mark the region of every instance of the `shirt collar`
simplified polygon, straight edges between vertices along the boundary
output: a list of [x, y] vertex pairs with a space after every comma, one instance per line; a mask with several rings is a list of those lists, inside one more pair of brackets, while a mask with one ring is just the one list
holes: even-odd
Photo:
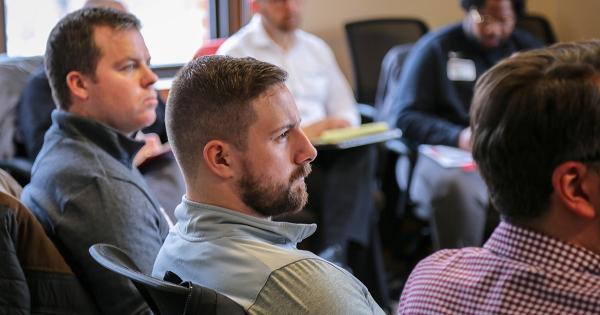
[[286, 222], [278, 222], [243, 214], [239, 212], [216, 206], [190, 201], [184, 196], [182, 202], [175, 210], [175, 214], [177, 221], [176, 228], [180, 229], [181, 232], [204, 240], [235, 236], [251, 238], [255, 238], [275, 244], [280, 245], [289, 245], [295, 247], [300, 242], [315, 232], [317, 227], [316, 224], [298, 224]]
[[[251, 39], [253, 46], [260, 47], [274, 47], [281, 50], [281, 49], [271, 38], [264, 27], [262, 23], [262, 16], [258, 13], [253, 16], [251, 20], [248, 24], [249, 29], [252, 35]], [[294, 36], [297, 36], [298, 29], [294, 31]]]
[[143, 147], [144, 143], [139, 141], [134, 140], [118, 131], [108, 126], [96, 121], [89, 119], [61, 110], [55, 109], [52, 113], [52, 120], [54, 125], [64, 132], [72, 136], [84, 138], [93, 143], [112, 156], [128, 168], [133, 168], [133, 159], [136, 153]]
[[503, 221], [495, 230], [490, 238], [483, 247], [501, 256], [504, 256], [517, 261], [520, 261], [528, 265], [535, 266], [545, 269], [561, 270], [567, 272], [573, 271], [584, 272], [595, 274], [600, 274], [600, 256], [585, 248], [578, 246], [566, 243], [558, 239], [524, 228], [519, 227]]

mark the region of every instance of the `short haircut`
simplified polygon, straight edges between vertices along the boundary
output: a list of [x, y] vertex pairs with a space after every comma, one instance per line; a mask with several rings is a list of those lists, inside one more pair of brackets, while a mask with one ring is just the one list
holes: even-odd
[[130, 14], [112, 9], [95, 7], [81, 9], [67, 15], [52, 29], [47, 42], [45, 57], [45, 66], [54, 99], [58, 107], [67, 111], [72, 102], [69, 88], [66, 82], [66, 75], [72, 71], [78, 71], [94, 78], [97, 64], [102, 54], [94, 39], [94, 31], [96, 27], [105, 26], [118, 30], [140, 29], [140, 22], [136, 17]]
[[166, 111], [166, 124], [169, 141], [185, 177], [195, 175], [206, 144], [212, 140], [223, 140], [241, 150], [246, 150], [248, 128], [258, 119], [251, 105], [252, 101], [275, 85], [284, 84], [288, 73], [274, 65], [251, 58], [236, 58], [225, 56], [206, 56], [191, 61], [179, 72], [173, 83], [168, 100]]
[[[460, 0], [461, 7], [462, 7], [464, 11], [468, 11], [472, 8], [474, 7], [478, 9], [480, 9], [486, 2], [491, 0]], [[525, 1], [523, 0], [511, 0], [512, 6], [516, 17], [519, 18], [523, 16], [525, 8]]]
[[550, 196], [553, 191], [551, 180], [555, 167], [567, 161], [578, 161], [593, 165], [600, 159], [600, 92], [598, 77], [600, 73], [600, 40], [575, 43], [565, 43], [546, 48], [518, 54], [499, 63], [483, 75], [476, 84], [471, 110], [471, 125], [473, 129], [473, 155], [488, 187], [492, 204], [509, 221], [520, 222], [541, 217], [548, 209]]

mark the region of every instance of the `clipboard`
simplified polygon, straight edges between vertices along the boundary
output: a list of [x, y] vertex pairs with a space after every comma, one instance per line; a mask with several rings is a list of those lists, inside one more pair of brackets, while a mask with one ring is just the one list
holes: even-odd
[[354, 127], [332, 130], [331, 133], [335, 133], [334, 136], [325, 134], [319, 139], [312, 142], [316, 149], [321, 150], [334, 150], [345, 149], [372, 144], [383, 142], [394, 139], [400, 138], [402, 134], [401, 130], [397, 129], [389, 129], [387, 124], [384, 122], [365, 124], [359, 127]]

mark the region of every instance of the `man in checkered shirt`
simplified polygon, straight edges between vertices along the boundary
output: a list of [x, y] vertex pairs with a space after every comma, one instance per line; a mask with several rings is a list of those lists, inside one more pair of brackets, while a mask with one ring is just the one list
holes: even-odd
[[513, 56], [492, 68], [477, 82], [471, 112], [471, 123], [473, 130], [473, 154], [489, 190], [492, 204], [501, 214], [503, 220], [483, 247], [439, 251], [419, 263], [407, 282], [400, 301], [398, 314], [600, 314], [600, 41], [562, 44]]

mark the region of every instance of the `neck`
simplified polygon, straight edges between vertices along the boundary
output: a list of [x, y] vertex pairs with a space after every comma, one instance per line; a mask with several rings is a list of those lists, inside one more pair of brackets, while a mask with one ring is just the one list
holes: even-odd
[[257, 212], [250, 208], [239, 198], [239, 194], [229, 185], [223, 182], [219, 183], [212, 182], [214, 183], [202, 184], [198, 184], [193, 187], [186, 183], [186, 196], [188, 200], [195, 202], [221, 207], [244, 214], [265, 219], [271, 219]]
[[295, 38], [295, 34], [294, 31], [288, 31], [282, 30], [270, 24], [263, 18], [261, 22], [265, 30], [271, 39], [281, 48], [285, 51], [288, 51], [292, 45]]
[[558, 239], [566, 243], [583, 247], [600, 255], [600, 233], [598, 233], [599, 219], [589, 220], [585, 220], [566, 209], [559, 207], [551, 207], [548, 212], [541, 217], [518, 223], [519, 225], [538, 232]]

